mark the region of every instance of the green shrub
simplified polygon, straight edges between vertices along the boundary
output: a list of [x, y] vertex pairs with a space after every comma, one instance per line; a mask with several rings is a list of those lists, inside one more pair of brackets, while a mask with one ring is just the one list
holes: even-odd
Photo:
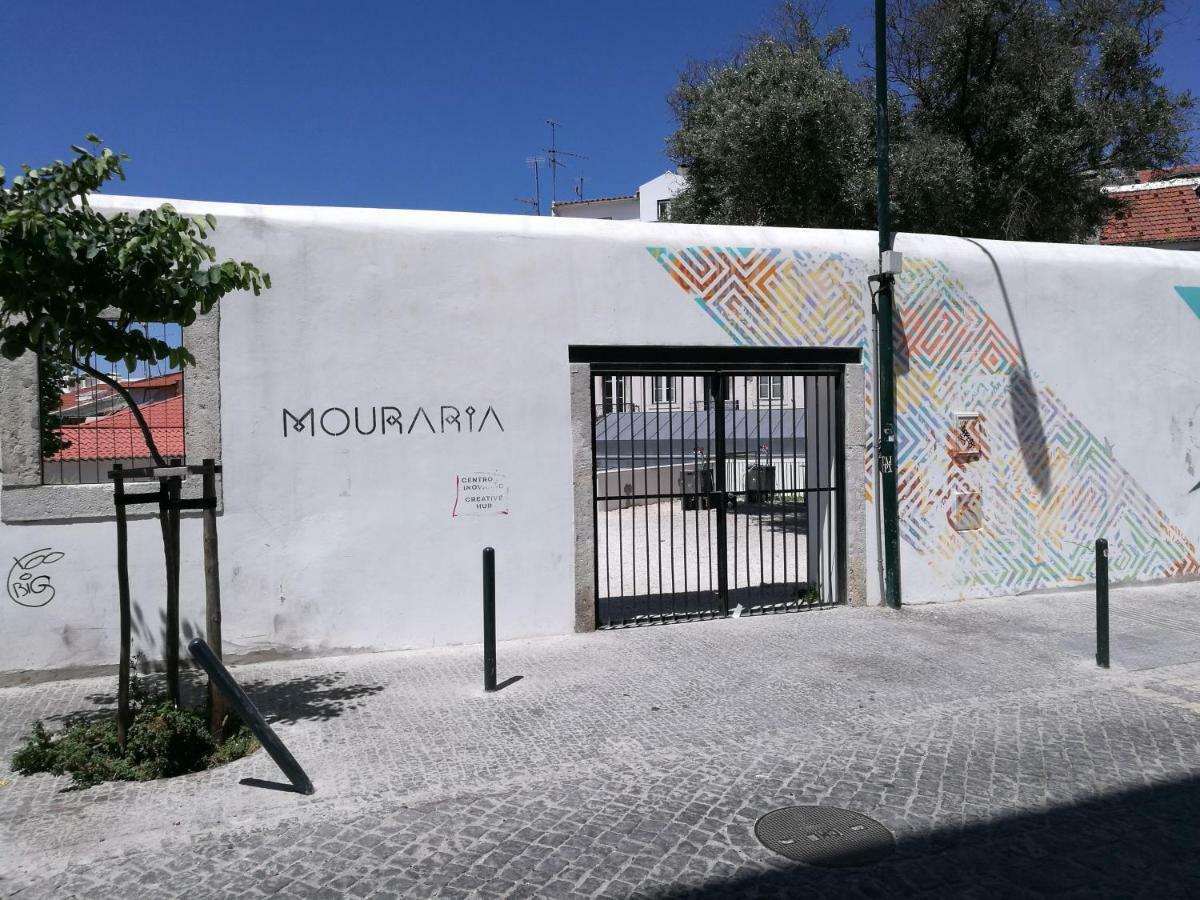
[[51, 734], [40, 721], [34, 724], [32, 733], [12, 759], [13, 770], [26, 775], [42, 772], [71, 775], [75, 786], [87, 787], [106, 781], [144, 781], [196, 772], [240, 758], [255, 749], [257, 743], [240, 722], [233, 719], [226, 738], [218, 747], [211, 739], [204, 711], [176, 707], [167, 700], [147, 701], [134, 709], [124, 754], [119, 750], [115, 718], [109, 717], [99, 721], [77, 723], [60, 732]]

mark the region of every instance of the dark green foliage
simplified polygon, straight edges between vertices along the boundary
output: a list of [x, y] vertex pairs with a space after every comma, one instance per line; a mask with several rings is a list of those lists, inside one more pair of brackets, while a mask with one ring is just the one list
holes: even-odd
[[69, 447], [71, 443], [63, 437], [61, 430], [62, 423], [59, 411], [62, 395], [71, 385], [74, 379], [73, 366], [55, 357], [39, 358], [39, 405], [41, 429], [41, 447], [43, 459]]
[[59, 733], [50, 734], [39, 720], [25, 744], [12, 758], [12, 768], [25, 775], [41, 772], [71, 775], [76, 786], [87, 787], [106, 781], [144, 781], [186, 774], [230, 762], [251, 752], [257, 745], [247, 730], [237, 722], [228, 730], [232, 732], [220, 746], [215, 746], [209, 734], [207, 716], [203, 710], [177, 708], [167, 700], [159, 698], [137, 706], [129, 729], [126, 751], [123, 755], [118, 747], [116, 721], [111, 717], [92, 722], [75, 723]]
[[[123, 155], [101, 147], [100, 139], [88, 134], [86, 147], [73, 145], [74, 159], [34, 169], [26, 165], [8, 188], [0, 167], [0, 354], [12, 360], [32, 351], [43, 362], [79, 367], [122, 391], [87, 362], [97, 357], [124, 363], [131, 372], [139, 363], [156, 364], [165, 358], [173, 368], [195, 363], [190, 351], [146, 334], [138, 323], [159, 322], [189, 326], [230, 291], [249, 290], [256, 294], [270, 286], [270, 277], [248, 262], [216, 261], [216, 251], [206, 240], [217, 222], [212, 215], [196, 219], [180, 214], [169, 204], [135, 213], [101, 213], [90, 206], [88, 197], [114, 178], [124, 178]], [[161, 459], [132, 399], [123, 392], [157, 461]]]
[[[1071, 241], [1089, 240], [1118, 202], [1098, 190], [1103, 178], [1132, 169], [1169, 167], [1187, 159], [1193, 98], [1164, 88], [1153, 55], [1162, 39], [1163, 0], [888, 0], [891, 83], [901, 89], [891, 102], [892, 223], [899, 230], [1011, 239]], [[874, 224], [874, 104], [868, 79], [854, 82], [836, 65], [844, 31], [820, 38], [799, 5], [785, 4], [785, 30], [759, 38], [730, 61], [695, 70], [684, 77], [670, 99], [680, 126], [668, 143], [672, 158], [687, 168], [688, 186], [670, 207], [673, 221], [871, 228]]]
[[823, 40], [805, 30], [790, 37], [764, 37], [728, 64], [699, 67], [683, 77], [670, 102], [682, 126], [670, 140], [671, 156], [688, 167], [688, 187], [671, 202], [671, 220], [822, 227], [866, 226], [872, 215], [872, 185], [867, 177], [873, 157], [870, 136], [873, 109], [870, 96], [830, 63], [832, 55], [845, 44], [844, 32]]

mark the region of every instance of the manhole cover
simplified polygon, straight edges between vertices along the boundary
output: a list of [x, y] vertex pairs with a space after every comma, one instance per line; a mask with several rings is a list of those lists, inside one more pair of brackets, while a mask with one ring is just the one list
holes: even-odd
[[883, 859], [893, 851], [895, 843], [892, 833], [880, 823], [862, 814], [846, 809], [815, 806], [797, 806], [778, 809], [763, 815], [755, 824], [755, 835], [762, 844], [771, 850], [797, 862], [826, 867], [849, 867], [869, 865]]

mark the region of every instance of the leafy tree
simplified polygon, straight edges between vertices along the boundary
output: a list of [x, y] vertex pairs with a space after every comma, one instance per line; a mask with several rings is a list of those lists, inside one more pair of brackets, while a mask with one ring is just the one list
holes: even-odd
[[1004, 238], [1059, 241], [1088, 240], [1119, 202], [1098, 190], [1098, 178], [1114, 171], [1172, 166], [1188, 155], [1188, 115], [1194, 106], [1191, 94], [1172, 94], [1160, 81], [1162, 71], [1152, 59], [1162, 39], [1162, 0], [893, 0], [891, 21], [892, 77], [907, 93], [913, 128], [951, 143], [970, 162], [970, 195], [955, 233]]
[[45, 459], [71, 446], [70, 442], [63, 436], [61, 429], [62, 423], [60, 409], [62, 396], [75, 380], [72, 365], [62, 360], [51, 356], [39, 360], [38, 384], [39, 390], [39, 414], [42, 458]]
[[872, 219], [873, 188], [868, 176], [874, 155], [871, 140], [873, 100], [861, 85], [854, 85], [835, 64], [835, 57], [849, 42], [845, 28], [820, 37], [803, 16], [796, 16], [781, 33], [763, 36], [727, 62], [695, 66], [682, 76], [669, 102], [681, 126], [669, 140], [669, 154], [687, 169], [687, 185], [671, 202], [671, 220], [681, 221], [823, 227], [865, 227]]
[[89, 147], [71, 146], [76, 158], [35, 169], [25, 166], [6, 191], [4, 173], [0, 168], [0, 353], [10, 360], [32, 351], [45, 366], [77, 368], [109, 386], [123, 398], [136, 420], [157, 465], [165, 464], [139, 407], [122, 383], [90, 363], [97, 356], [133, 369], [140, 363], [154, 364], [166, 358], [173, 368], [195, 363], [190, 351], [146, 334], [137, 323], [164, 322], [188, 326], [232, 290], [250, 290], [257, 294], [271, 283], [251, 262], [216, 261], [215, 249], [204, 241], [217, 222], [210, 214], [203, 221], [181, 215], [169, 204], [135, 213], [102, 214], [91, 207], [87, 196], [115, 177], [124, 178], [122, 163], [127, 157], [100, 146], [100, 139], [88, 134]]
[[[898, 88], [891, 106], [892, 218], [896, 229], [1012, 239], [1068, 241], [1088, 240], [1120, 202], [1098, 190], [1100, 180], [1124, 169], [1168, 167], [1187, 158], [1192, 96], [1166, 89], [1153, 56], [1161, 42], [1164, 0], [889, 0], [891, 80]], [[688, 167], [689, 185], [672, 206], [672, 218], [684, 221], [851, 227], [873, 227], [873, 108], [866, 83], [853, 83], [835, 63], [843, 31], [819, 39], [802, 7], [786, 4], [787, 32], [760, 37], [732, 60], [686, 74], [670, 99], [680, 125], [668, 144], [673, 159]], [[841, 137], [854, 146], [841, 151]]]
[[[60, 391], [77, 369], [108, 385], [122, 397], [136, 420], [156, 465], [165, 464], [139, 406], [123, 384], [92, 364], [97, 357], [124, 364], [131, 372], [140, 364], [152, 365], [164, 359], [179, 369], [195, 362], [189, 351], [148, 335], [138, 323], [159, 322], [188, 326], [231, 291], [248, 289], [257, 295], [271, 284], [268, 275], [249, 262], [217, 261], [215, 249], [205, 241], [217, 222], [210, 214], [201, 220], [182, 215], [168, 204], [134, 213], [101, 213], [90, 206], [88, 196], [114, 178], [124, 178], [122, 164], [126, 157], [102, 146], [99, 137], [87, 135], [88, 147], [72, 146], [74, 158], [35, 169], [25, 165], [7, 190], [0, 168], [0, 353], [10, 360], [31, 352], [37, 356], [43, 381], [40, 402], [43, 417], [42, 450], [45, 455], [63, 447], [57, 414]], [[118, 739], [124, 749], [128, 722], [129, 614], [123, 602], [118, 723]], [[177, 578], [178, 562], [174, 552], [178, 515], [162, 520], [168, 579]], [[173, 699], [179, 697], [177, 676], [168, 688]], [[168, 659], [168, 674], [177, 673], [177, 660]]]

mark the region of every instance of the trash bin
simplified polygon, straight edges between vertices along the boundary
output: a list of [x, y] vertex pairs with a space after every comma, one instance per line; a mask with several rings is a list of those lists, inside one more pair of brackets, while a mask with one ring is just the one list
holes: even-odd
[[764, 502], [772, 499], [774, 495], [775, 483], [775, 466], [756, 464], [747, 467], [746, 481], [747, 501], [753, 503]]
[[681, 508], [685, 510], [706, 509], [710, 508], [710, 500], [714, 487], [713, 471], [710, 465], [691, 469], [684, 469], [681, 475], [682, 487]]

